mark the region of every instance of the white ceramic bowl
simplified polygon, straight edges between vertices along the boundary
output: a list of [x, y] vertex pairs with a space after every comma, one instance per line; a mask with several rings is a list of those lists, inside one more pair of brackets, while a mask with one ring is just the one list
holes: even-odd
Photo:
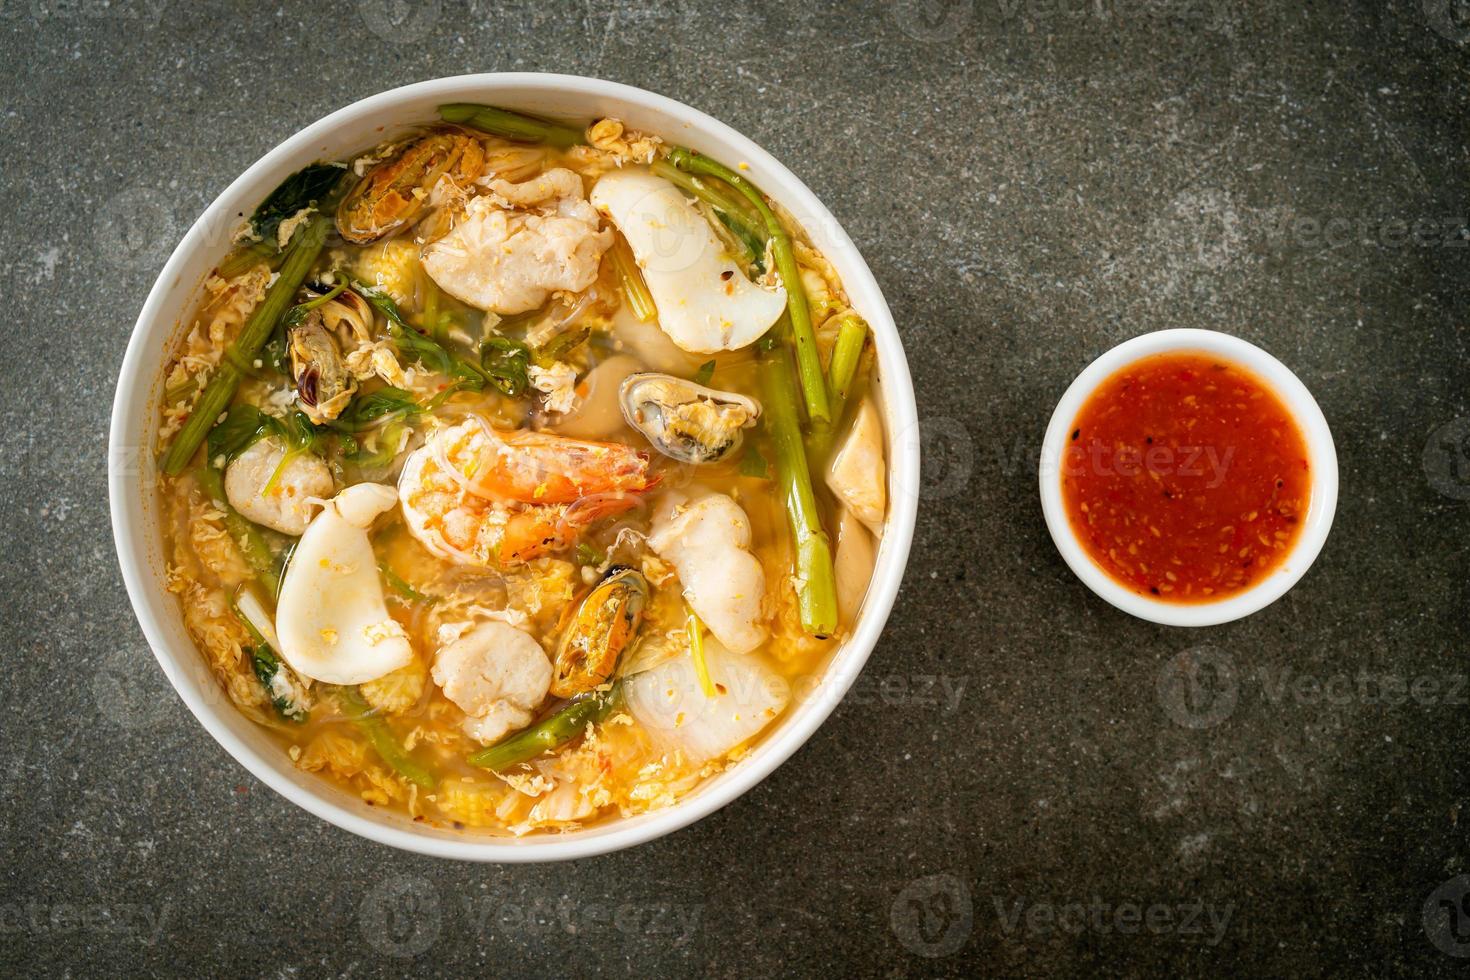
[[[1174, 329], [1145, 334], [1118, 345], [1093, 361], [1072, 383], [1056, 407], [1046, 431], [1039, 470], [1040, 493], [1045, 520], [1055, 544], [1074, 573], [1098, 595], [1116, 607], [1142, 619], [1170, 626], [1202, 627], [1230, 622], [1260, 610], [1285, 594], [1310, 567], [1326, 541], [1335, 513], [1339, 477], [1334, 443], [1325, 418], [1310, 392], [1284, 364], [1257, 346], [1228, 334], [1198, 329]], [[1217, 602], [1192, 604], [1171, 603], [1138, 594], [1118, 582], [1091, 560], [1072, 528], [1062, 501], [1060, 464], [1073, 422], [1086, 400], [1102, 382], [1124, 366], [1153, 354], [1190, 351], [1208, 353], [1244, 367], [1268, 384], [1296, 420], [1306, 444], [1313, 475], [1308, 513], [1294, 547], [1271, 573], [1249, 589]]]
[[[633, 87], [595, 79], [551, 74], [517, 73], [459, 76], [406, 86], [359, 101], [307, 127], [264, 156], [228, 187], [193, 225], [170, 257], [138, 317], [121, 371], [110, 430], [109, 487], [115, 540], [129, 596], [148, 641], [170, 682], [208, 732], [247, 769], [286, 798], [342, 828], [392, 846], [448, 858], [506, 862], [560, 860], [609, 852], [670, 833], [726, 805], [773, 771], [809, 738], [852, 684], [880, 636], [902, 579], [914, 527], [919, 483], [919, 437], [913, 391], [898, 332], [878, 285], [852, 241], [807, 187], [764, 150], [725, 124], [676, 101]], [[574, 118], [609, 115], [731, 165], [748, 164], [744, 173], [791, 212], [836, 267], [855, 307], [869, 321], [875, 334], [890, 458], [890, 508], [873, 576], [856, 629], [816, 684], [805, 691], [751, 754], [674, 807], [561, 835], [506, 839], [429, 828], [371, 806], [316, 776], [296, 770], [283, 751], [232, 706], [184, 630], [176, 598], [166, 591], [154, 453], [162, 370], [173, 341], [195, 305], [202, 280], [227, 250], [237, 223], [288, 174], [317, 159], [342, 157], [435, 118], [438, 104], [480, 102], [537, 114]]]

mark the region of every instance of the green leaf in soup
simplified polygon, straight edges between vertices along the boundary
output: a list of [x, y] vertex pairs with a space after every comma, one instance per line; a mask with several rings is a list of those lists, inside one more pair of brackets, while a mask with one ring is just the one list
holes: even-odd
[[409, 324], [391, 298], [376, 288], [355, 279], [351, 279], [355, 291], [384, 316], [388, 323], [389, 334], [401, 354], [416, 361], [431, 371], [458, 379], [461, 387], [470, 390], [479, 390], [487, 379], [484, 371], [461, 355], [447, 349]]
[[607, 555], [588, 544], [584, 542], [577, 545], [576, 552], [577, 559], [581, 564], [596, 567], [601, 566], [607, 559]]
[[326, 427], [319, 427], [312, 423], [305, 413], [298, 409], [292, 411], [286, 418], [282, 427], [291, 453], [318, 452], [324, 447], [329, 431]]
[[694, 383], [700, 385], [707, 386], [712, 379], [716, 364], [715, 360], [710, 360], [700, 365], [693, 379]]
[[279, 422], [253, 406], [246, 404], [238, 404], [229, 409], [225, 419], [210, 431], [207, 438], [208, 459], [212, 462], [223, 457], [226, 465], [260, 439], [279, 430]]
[[567, 356], [579, 346], [588, 340], [591, 335], [591, 328], [584, 326], [570, 329], [558, 334], [534, 352], [534, 358], [539, 367], [549, 367], [555, 362]]
[[481, 344], [481, 360], [483, 369], [495, 387], [508, 397], [519, 397], [529, 385], [528, 372], [531, 355], [529, 348], [523, 343], [503, 336], [489, 336]]
[[290, 377], [290, 355], [284, 330], [280, 330], [262, 349], [264, 363], [278, 374]]
[[420, 413], [422, 408], [412, 394], [402, 389], [389, 386], [355, 398], [339, 420], [339, 428], [355, 431], [381, 419], [392, 416], [408, 419]]
[[309, 711], [297, 698], [296, 684], [291, 683], [289, 671], [285, 676], [287, 681], [283, 684], [277, 684], [278, 676], [287, 669], [269, 645], [262, 640], [255, 646], [243, 646], [242, 651], [249, 660], [256, 678], [266, 692], [272, 705], [282, 717], [289, 721], [303, 723], [309, 719]]
[[250, 218], [251, 230], [261, 238], [273, 237], [280, 223], [305, 208], [319, 204], [329, 196], [345, 172], [344, 167], [327, 163], [317, 163], [308, 166], [286, 178], [257, 208]]
[[265, 495], [275, 489], [291, 461], [302, 454], [311, 453], [321, 456], [328, 445], [328, 437], [332, 434], [329, 428], [315, 426], [304, 413], [298, 409], [288, 414], [284, 419], [274, 420], [277, 430], [284, 438], [287, 448], [261, 492]]

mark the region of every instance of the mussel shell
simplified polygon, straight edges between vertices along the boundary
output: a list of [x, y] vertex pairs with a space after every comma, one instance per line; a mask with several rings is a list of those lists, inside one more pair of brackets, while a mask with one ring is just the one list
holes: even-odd
[[622, 654], [631, 647], [638, 635], [649, 596], [649, 585], [640, 571], [624, 566], [614, 566], [580, 603], [563, 633], [556, 655], [550, 693], [556, 697], [569, 698], [596, 688], [610, 679]]
[[302, 406], [312, 421], [317, 423], [334, 418], [344, 409], [357, 386], [345, 367], [337, 341], [331, 332], [325, 328], [319, 315], [314, 311], [305, 320], [289, 328], [288, 343], [292, 374]]
[[662, 454], [678, 461], [697, 465], [718, 462], [732, 455], [743, 442], [743, 430], [754, 425], [762, 411], [759, 403], [745, 395], [713, 389], [672, 375], [648, 372], [629, 375], [620, 386], [619, 401], [625, 420], [646, 437], [652, 446]]
[[347, 289], [320, 308], [323, 325], [338, 336], [344, 344], [354, 340], [361, 343], [372, 342], [375, 319], [373, 307], [355, 291]]
[[457, 176], [467, 180], [475, 177], [483, 163], [483, 146], [474, 138], [459, 131], [443, 130], [430, 133], [408, 144], [393, 157], [374, 166], [341, 202], [337, 214], [337, 225], [342, 238], [354, 244], [369, 244], [407, 225], [417, 217], [429, 192], [442, 175], [453, 170]]

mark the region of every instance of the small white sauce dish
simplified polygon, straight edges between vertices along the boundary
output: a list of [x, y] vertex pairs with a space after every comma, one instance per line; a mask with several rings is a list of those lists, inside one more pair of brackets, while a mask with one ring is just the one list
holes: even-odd
[[[1316, 400], [1291, 370], [1265, 350], [1232, 335], [1203, 329], [1171, 329], [1140, 335], [1113, 348], [1094, 360], [1071, 384], [1055, 408], [1045, 434], [1039, 464], [1039, 488], [1044, 517], [1052, 539], [1069, 567], [1092, 591], [1118, 609], [1145, 620], [1169, 626], [1202, 627], [1231, 622], [1256, 612], [1280, 598], [1300, 580], [1322, 550], [1334, 518], [1340, 479], [1333, 437]], [[1125, 366], [1156, 354], [1196, 352], [1215, 356], [1242, 367], [1264, 382], [1279, 398], [1297, 424], [1307, 448], [1312, 478], [1307, 516], [1293, 546], [1283, 559], [1254, 586], [1214, 602], [1190, 603], [1171, 602], [1139, 594], [1118, 581], [1091, 559], [1071, 525], [1063, 500], [1061, 463], [1074, 422], [1086, 401], [1103, 382]]]

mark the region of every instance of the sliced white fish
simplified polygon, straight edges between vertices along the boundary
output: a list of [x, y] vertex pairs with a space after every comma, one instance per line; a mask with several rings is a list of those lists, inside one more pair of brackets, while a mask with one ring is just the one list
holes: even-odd
[[292, 536], [300, 536], [306, 528], [311, 510], [308, 499], [330, 497], [334, 485], [330, 470], [321, 458], [311, 453], [301, 453], [290, 459], [281, 469], [274, 486], [266, 490], [286, 453], [285, 447], [273, 436], [256, 442], [236, 457], [225, 470], [224, 481], [226, 497], [234, 509], [253, 522]]
[[682, 350], [699, 353], [741, 349], [761, 338], [787, 308], [785, 288], [765, 289], [751, 282], [715, 234], [704, 217], [677, 187], [643, 167], [625, 167], [602, 176], [594, 186], [589, 200], [616, 225], [630, 245], [657, 308], [659, 326]]
[[656, 553], [674, 566], [682, 585], [684, 598], [719, 641], [736, 652], [749, 652], [763, 643], [768, 635], [761, 612], [765, 589], [764, 571], [750, 550], [751, 530], [747, 514], [731, 497], [713, 492], [692, 500], [678, 491], [666, 494], [653, 518], [647, 541]]
[[293, 669], [304, 676], [331, 684], [361, 684], [409, 664], [414, 654], [403, 630], [389, 615], [368, 531], [375, 518], [393, 507], [398, 497], [392, 488], [374, 483], [347, 487], [325, 505], [307, 527], [292, 554], [284, 576], [276, 620], [280, 654]]
[[736, 654], [715, 639], [706, 637], [704, 644], [705, 662], [717, 693], [711, 698], [703, 692], [690, 655], [678, 656], [642, 673], [625, 678], [623, 688], [629, 712], [654, 738], [668, 747], [680, 749], [689, 761], [698, 762], [721, 756], [755, 736], [785, 710], [791, 695], [789, 683], [768, 665], [759, 654]]
[[464, 731], [482, 744], [494, 744], [511, 731], [525, 727], [534, 719], [536, 710], [545, 699], [552, 679], [552, 664], [533, 636], [504, 622], [488, 621], [469, 629], [452, 642], [438, 649], [431, 675], [447, 697], [465, 712]]
[[[500, 314], [512, 314], [541, 307], [552, 291], [580, 292], [590, 286], [596, 277], [602, 255], [614, 240], [611, 231], [599, 229], [599, 218], [582, 197], [580, 178], [567, 170], [553, 170], [521, 185], [492, 181], [496, 195], [471, 198], [464, 215], [451, 232], [423, 249], [423, 270], [446, 292], [475, 307]], [[538, 206], [545, 214], [506, 209], [503, 202], [520, 207]]]

